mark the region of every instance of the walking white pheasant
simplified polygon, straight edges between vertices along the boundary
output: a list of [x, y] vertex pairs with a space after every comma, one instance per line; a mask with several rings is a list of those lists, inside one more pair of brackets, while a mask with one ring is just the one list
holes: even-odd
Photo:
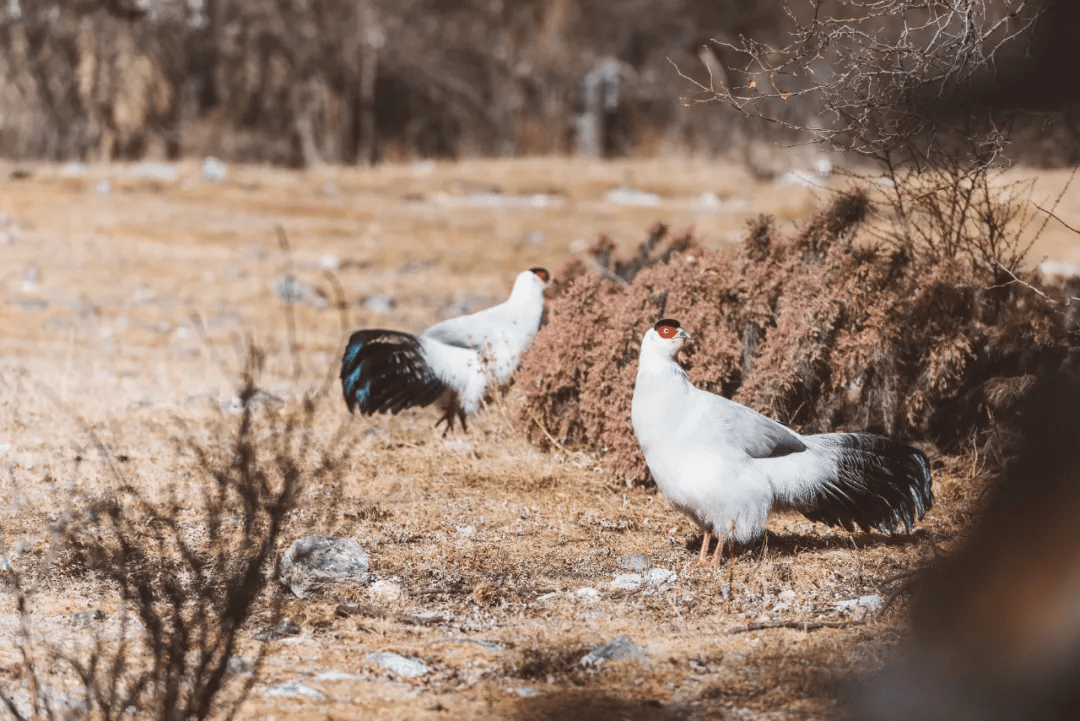
[[359, 330], [351, 336], [344, 354], [340, 374], [344, 397], [350, 412], [358, 411], [365, 415], [388, 412], [395, 414], [407, 408], [437, 404], [444, 412], [438, 423], [447, 422], [446, 432], [452, 429], [456, 417], [466, 431], [466, 417], [477, 412], [490, 384], [507, 384], [520, 362], [521, 355], [531, 344], [541, 322], [544, 300], [543, 294], [551, 276], [544, 268], [533, 268], [518, 274], [509, 298], [504, 303], [470, 314], [437, 323], [416, 336], [403, 332], [379, 329]]
[[[810, 519], [850, 530], [893, 532], [911, 528], [932, 506], [931, 476], [925, 455], [910, 446], [867, 433], [837, 433], [802, 435], [769, 418], [724, 397], [694, 387], [674, 358], [690, 336], [674, 319], [658, 321], [643, 337], [632, 406], [632, 424], [652, 475], [664, 495], [706, 533], [696, 565], [719, 565], [725, 541], [745, 543], [762, 536], [772, 507], [792, 507]], [[720, 539], [711, 562], [706, 559], [711, 534]]]

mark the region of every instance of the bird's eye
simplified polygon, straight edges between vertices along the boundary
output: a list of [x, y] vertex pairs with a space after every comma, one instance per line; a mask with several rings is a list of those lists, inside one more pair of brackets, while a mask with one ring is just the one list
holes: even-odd
[[550, 276], [547, 270], [543, 268], [532, 268], [531, 271], [539, 277], [545, 283], [549, 281]]
[[674, 327], [668, 326], [663, 326], [658, 329], [659, 335], [663, 338], [667, 339], [675, 336], [677, 331]]

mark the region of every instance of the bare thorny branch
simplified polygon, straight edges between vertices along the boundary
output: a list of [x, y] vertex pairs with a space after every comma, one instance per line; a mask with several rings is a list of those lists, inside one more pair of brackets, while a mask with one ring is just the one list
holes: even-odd
[[[1001, 52], [1033, 27], [1044, 7], [1032, 0], [1013, 0], [995, 4], [984, 0], [875, 0], [854, 5], [832, 0], [811, 0], [809, 14], [791, 2], [786, 7], [792, 26], [789, 43], [778, 47], [742, 36], [738, 43], [716, 42], [733, 61], [728, 76], [742, 77], [742, 84], [723, 85], [711, 72], [708, 86], [681, 73], [695, 88], [691, 103], [720, 102], [750, 117], [798, 131], [837, 148], [877, 158], [884, 149], [905, 148], [916, 165], [930, 153], [943, 133], [966, 131], [925, 110], [926, 100], [939, 99], [968, 81], [993, 75]], [[798, 121], [785, 119], [784, 103], [798, 96], [811, 96], [825, 121]], [[990, 163], [1000, 154], [1001, 142], [989, 142], [978, 162]]]

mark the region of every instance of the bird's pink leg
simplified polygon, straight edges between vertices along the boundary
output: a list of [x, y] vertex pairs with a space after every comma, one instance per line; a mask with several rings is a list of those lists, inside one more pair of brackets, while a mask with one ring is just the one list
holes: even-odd
[[711, 534], [709, 530], [705, 530], [699, 557], [690, 565], [690, 569], [701, 567], [705, 567], [707, 564], [708, 551], [711, 538]]
[[718, 569], [722, 562], [723, 552], [728, 543], [727, 539], [721, 538], [718, 543], [710, 561], [706, 564], [713, 569]]

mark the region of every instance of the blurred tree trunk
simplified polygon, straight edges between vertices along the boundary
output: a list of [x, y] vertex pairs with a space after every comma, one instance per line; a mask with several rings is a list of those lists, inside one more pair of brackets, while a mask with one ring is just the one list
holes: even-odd
[[223, 94], [221, 90], [222, 79], [219, 68], [223, 51], [225, 36], [225, 30], [230, 0], [207, 0], [207, 6], [206, 11], [209, 24], [209, 46], [206, 50], [206, 54], [202, 71], [202, 95], [200, 99], [200, 104], [203, 110], [216, 107], [223, 102]]
[[361, 39], [359, 50], [359, 137], [357, 155], [358, 164], [369, 165], [374, 162], [376, 125], [375, 112], [375, 90], [378, 66], [379, 51], [386, 40], [372, 0], [358, 0], [358, 9], [359, 35]]

